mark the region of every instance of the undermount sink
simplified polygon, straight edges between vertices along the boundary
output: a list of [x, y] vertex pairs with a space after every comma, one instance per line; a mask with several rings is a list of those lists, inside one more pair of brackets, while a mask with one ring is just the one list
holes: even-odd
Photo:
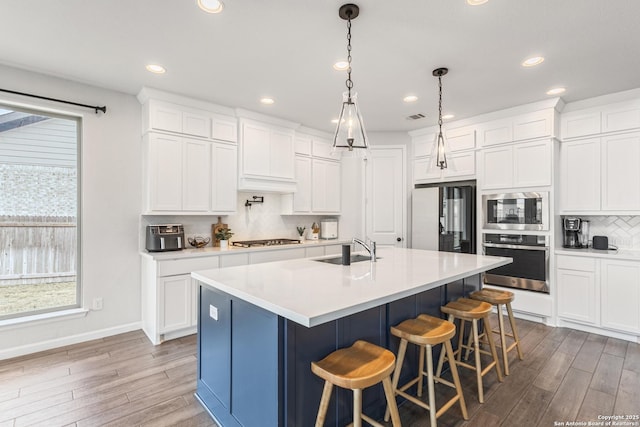
[[[341, 265], [342, 263], [342, 257], [340, 256], [336, 256], [338, 257], [319, 259], [314, 260], [316, 261], [323, 262], [337, 265]], [[371, 257], [367, 255], [355, 254], [350, 256], [350, 261], [351, 263], [363, 261], [370, 261]], [[378, 259], [382, 259], [379, 257], [375, 258]]]

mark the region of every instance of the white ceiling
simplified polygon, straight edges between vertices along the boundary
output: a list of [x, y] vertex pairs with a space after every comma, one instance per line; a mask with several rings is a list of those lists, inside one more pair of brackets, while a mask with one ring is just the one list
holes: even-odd
[[[321, 130], [334, 131], [330, 120], [338, 115], [346, 74], [332, 69], [333, 62], [346, 58], [346, 22], [337, 16], [341, 0], [225, 0], [225, 11], [218, 15], [207, 14], [198, 9], [195, 0], [3, 0], [0, 9], [0, 62], [136, 95], [144, 85], [232, 107], [240, 107], [287, 119]], [[430, 74], [434, 68], [445, 66], [451, 70], [444, 78], [444, 113], [451, 112], [459, 119], [548, 98], [545, 92], [553, 86], [567, 86], [563, 101], [568, 102], [640, 87], [640, 0], [490, 0], [482, 6], [468, 6], [464, 0], [359, 0], [360, 16], [352, 22], [353, 82], [368, 131], [405, 131], [429, 126], [437, 122], [437, 79]], [[526, 69], [519, 64], [531, 55], [543, 55], [547, 60], [538, 67]], [[168, 71], [163, 75], [152, 75], [143, 68], [150, 62], [162, 64]], [[258, 103], [260, 96], [273, 96], [277, 103], [267, 107]], [[401, 99], [409, 93], [420, 96], [418, 103], [404, 104]], [[410, 121], [405, 117], [419, 112], [428, 115], [425, 119]]]

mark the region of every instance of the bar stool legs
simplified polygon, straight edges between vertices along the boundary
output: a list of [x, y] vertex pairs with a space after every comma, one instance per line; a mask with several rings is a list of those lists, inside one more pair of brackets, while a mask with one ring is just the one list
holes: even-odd
[[[511, 305], [515, 295], [512, 292], [488, 288], [473, 292], [470, 296], [471, 298], [479, 301], [483, 301], [496, 306], [499, 326], [498, 330], [491, 331], [500, 335], [501, 343], [502, 356], [505, 375], [510, 375], [509, 369], [508, 352], [516, 348], [519, 359], [523, 361], [523, 354], [520, 346], [520, 342]], [[509, 321], [512, 333], [506, 333], [504, 323], [502, 305], [506, 306]], [[513, 342], [507, 346], [506, 337], [512, 338]]]
[[[479, 403], [484, 403], [484, 393], [482, 377], [495, 368], [498, 380], [502, 383], [503, 379], [492, 334], [487, 332], [491, 331], [488, 316], [491, 310], [491, 305], [485, 302], [477, 301], [464, 298], [461, 298], [456, 301], [450, 302], [440, 310], [449, 315], [448, 320], [453, 323], [456, 318], [460, 319], [461, 326], [459, 330], [459, 346], [452, 356], [447, 355], [446, 358], [452, 368], [456, 365], [471, 369], [476, 371]], [[461, 360], [462, 349], [466, 349], [465, 359], [467, 359], [471, 346], [463, 343], [464, 326], [466, 320], [471, 321], [471, 327], [472, 327], [470, 339], [473, 343], [475, 364], [471, 365]], [[490, 354], [493, 360], [482, 370], [481, 354]], [[440, 376], [445, 359], [445, 354], [441, 353], [437, 367], [436, 376]], [[489, 352], [480, 348], [480, 338], [485, 338], [489, 345]], [[485, 331], [479, 335], [478, 322], [481, 318], [485, 323]]]
[[[454, 365], [452, 371], [453, 383], [434, 375], [432, 345], [443, 344], [442, 353], [447, 353], [449, 357], [453, 358], [453, 351], [450, 340], [455, 335], [455, 326], [451, 323], [438, 318], [425, 315], [421, 315], [416, 318], [407, 320], [398, 325], [391, 328], [391, 333], [401, 339], [396, 360], [396, 366], [392, 382], [392, 387], [395, 393], [428, 410], [432, 427], [436, 427], [437, 418], [457, 402], [459, 402], [464, 420], [468, 419], [468, 415], [457, 369]], [[398, 387], [401, 370], [404, 360], [408, 343], [418, 345], [420, 349], [418, 376], [401, 387]], [[441, 408], [437, 409], [435, 399], [435, 381], [456, 389], [456, 395], [444, 404]], [[428, 405], [405, 391], [417, 383], [417, 396], [422, 397], [423, 380], [426, 375], [427, 380], [428, 396]], [[389, 407], [385, 415], [385, 421], [389, 420]], [[427, 366], [425, 372], [424, 367], [425, 361]]]

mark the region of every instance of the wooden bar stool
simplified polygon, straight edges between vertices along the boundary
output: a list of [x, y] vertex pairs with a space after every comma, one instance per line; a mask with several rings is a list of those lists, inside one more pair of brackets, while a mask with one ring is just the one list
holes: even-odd
[[[456, 318], [461, 320], [459, 331], [458, 347], [454, 353], [457, 358], [446, 356], [452, 368], [454, 364], [476, 371], [479, 402], [484, 404], [484, 398], [482, 377], [495, 367], [498, 379], [501, 383], [503, 379], [492, 335], [486, 332], [490, 330], [489, 314], [492, 309], [491, 304], [481, 301], [464, 298], [459, 298], [458, 300], [450, 302], [441, 308], [442, 312], [448, 314], [448, 320], [453, 323]], [[463, 345], [463, 336], [465, 328], [465, 321], [471, 321], [472, 325], [472, 333], [473, 347], [475, 358], [475, 366], [466, 363], [461, 360], [462, 348], [471, 348], [471, 345]], [[480, 358], [480, 354], [485, 354], [490, 355], [493, 359], [483, 370]], [[479, 342], [481, 337], [485, 337], [489, 344], [490, 352], [480, 349]], [[444, 361], [445, 355], [442, 351], [439, 360], [436, 375], [440, 376]], [[483, 319], [485, 323], [485, 330], [480, 336], [478, 333], [478, 320]]]
[[311, 363], [312, 372], [326, 381], [325, 383], [316, 421], [316, 427], [323, 427], [332, 391], [334, 385], [347, 389], [353, 390], [354, 418], [353, 427], [361, 427], [363, 419], [373, 426], [382, 427], [382, 425], [362, 413], [362, 390], [378, 383], [382, 382], [388, 406], [391, 412], [391, 416], [394, 427], [400, 427], [401, 424], [391, 382], [391, 374], [394, 370], [395, 360], [394, 354], [390, 351], [362, 340], [358, 340], [351, 347], [339, 349], [333, 352], [320, 361]]
[[[520, 360], [523, 360], [523, 355], [512, 310], [511, 303], [514, 299], [514, 293], [504, 290], [485, 288], [481, 290], [471, 293], [470, 297], [475, 300], [484, 301], [497, 307], [499, 326], [499, 330], [493, 330], [492, 332], [500, 335], [504, 369], [505, 375], [509, 375], [508, 352], [516, 348]], [[512, 332], [511, 334], [505, 332], [502, 309], [502, 305], [506, 305], [509, 320]], [[507, 336], [515, 340], [511, 345], [507, 346], [506, 341]]]
[[[392, 385], [395, 393], [424, 408], [429, 411], [431, 427], [436, 427], [436, 419], [449, 409], [455, 402], [459, 402], [464, 420], [469, 420], [457, 369], [455, 364], [451, 364], [453, 383], [438, 377], [434, 377], [433, 366], [432, 345], [444, 344], [443, 353], [445, 352], [452, 361], [454, 356], [450, 340], [455, 334], [455, 325], [448, 321], [423, 314], [416, 318], [406, 320], [398, 325], [390, 328], [391, 333], [401, 339], [396, 364]], [[399, 379], [408, 343], [416, 344], [420, 349], [420, 353], [418, 369], [418, 376], [399, 388], [398, 385]], [[436, 411], [434, 381], [456, 389], [456, 395], [443, 405], [440, 409]], [[422, 397], [423, 376], [427, 376], [428, 394], [429, 405], [404, 391], [417, 383], [417, 396]], [[427, 372], [424, 371], [425, 351], [426, 356]], [[385, 421], [389, 420], [389, 409], [385, 415]]]

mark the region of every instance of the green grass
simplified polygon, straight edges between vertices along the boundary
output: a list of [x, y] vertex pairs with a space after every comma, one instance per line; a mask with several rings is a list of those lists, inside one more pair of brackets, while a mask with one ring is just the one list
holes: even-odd
[[76, 282], [64, 282], [60, 283], [45, 283], [25, 285], [8, 285], [0, 286], [0, 316], [16, 314], [20, 313], [76, 304]]

